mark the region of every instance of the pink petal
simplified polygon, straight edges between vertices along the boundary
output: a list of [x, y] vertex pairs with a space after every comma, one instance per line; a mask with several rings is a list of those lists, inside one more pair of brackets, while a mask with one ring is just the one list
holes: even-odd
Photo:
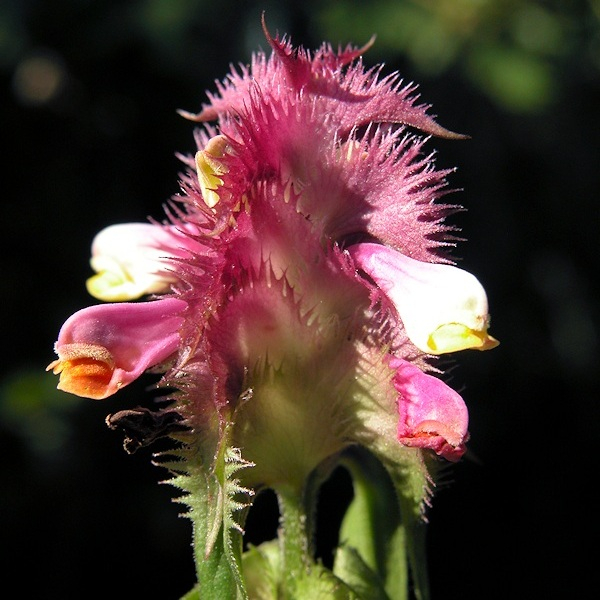
[[401, 443], [408, 446], [431, 449], [441, 456], [451, 461], [458, 461], [465, 451], [465, 443], [468, 439], [468, 410], [461, 396], [439, 379], [425, 373], [417, 367], [399, 358], [390, 359], [390, 367], [397, 370], [393, 380], [394, 387], [400, 394], [398, 401], [399, 417], [398, 438]]
[[99, 399], [106, 398], [136, 379], [147, 369], [164, 361], [176, 351], [180, 343], [178, 330], [183, 321], [182, 314], [187, 306], [186, 302], [172, 297], [152, 302], [107, 304], [89, 307], [76, 312], [64, 323], [55, 346], [59, 359], [47, 366], [56, 374], [60, 374], [59, 389], [84, 397]]

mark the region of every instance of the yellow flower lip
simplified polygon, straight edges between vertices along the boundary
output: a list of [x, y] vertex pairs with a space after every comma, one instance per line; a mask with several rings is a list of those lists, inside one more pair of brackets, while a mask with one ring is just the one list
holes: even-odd
[[217, 191], [223, 184], [223, 180], [220, 176], [229, 172], [228, 168], [221, 159], [225, 156], [229, 149], [229, 144], [223, 135], [218, 135], [210, 139], [204, 150], [197, 151], [195, 158], [198, 179], [205, 204], [210, 208], [216, 206], [221, 199]]
[[467, 349], [476, 349], [482, 351], [493, 349], [498, 346], [500, 342], [491, 336], [487, 334], [487, 328], [480, 330], [475, 330], [459, 323], [449, 323], [440, 326], [430, 334], [427, 344], [431, 354], [441, 354], [459, 351]]
[[98, 272], [86, 281], [86, 286], [88, 293], [97, 299], [116, 302], [136, 299], [143, 295], [145, 290], [135, 285], [133, 279], [116, 260], [112, 260], [107, 257], [96, 257], [91, 260], [91, 266]]
[[138, 299], [145, 294], [166, 292], [169, 288], [169, 281], [166, 277], [153, 272], [159, 268], [158, 263], [152, 265], [151, 258], [137, 258], [137, 265], [134, 258], [125, 256], [123, 261], [107, 255], [96, 255], [89, 261], [96, 274], [86, 280], [86, 286], [88, 293], [97, 299], [108, 302], [118, 302]]

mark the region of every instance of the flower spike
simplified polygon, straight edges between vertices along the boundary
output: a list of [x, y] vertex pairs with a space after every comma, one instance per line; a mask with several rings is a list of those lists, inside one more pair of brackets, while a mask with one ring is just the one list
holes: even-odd
[[[196, 114], [179, 112], [197, 123], [195, 151], [184, 157], [179, 192], [167, 209], [170, 224], [127, 224], [105, 229], [94, 241], [89, 292], [104, 301], [132, 300], [151, 293], [161, 300], [93, 306], [75, 313], [61, 328], [55, 347], [58, 358], [47, 367], [60, 376], [59, 389], [94, 399], [106, 398], [147, 372], [164, 372], [158, 385], [172, 390], [160, 408], [119, 411], [107, 422], [127, 435], [130, 450], [168, 435], [176, 447], [161, 455], [191, 519], [198, 584], [185, 598], [326, 597], [378, 597], [427, 599], [426, 567], [421, 555], [423, 518], [435, 485], [436, 458], [459, 461], [468, 439], [468, 410], [459, 394], [429, 372], [431, 356], [469, 348], [490, 349], [499, 343], [488, 334], [489, 319], [486, 292], [474, 276], [443, 261], [439, 250], [454, 244], [454, 227], [445, 220], [461, 207], [441, 202], [451, 169], [436, 169], [434, 152], [424, 151], [431, 135], [458, 139], [466, 137], [440, 127], [420, 101], [414, 83], [405, 84], [398, 74], [383, 75], [383, 67], [364, 68], [362, 54], [372, 45], [334, 49], [326, 42], [314, 52], [292, 45], [287, 36], [270, 36], [263, 13], [262, 25], [271, 54], [255, 53], [249, 64], [234, 67]], [[319, 488], [337, 466], [348, 466], [355, 493], [344, 519], [342, 541], [331, 569], [316, 561], [312, 549]], [[280, 507], [279, 539], [244, 551], [244, 521], [257, 490], [273, 489]]]

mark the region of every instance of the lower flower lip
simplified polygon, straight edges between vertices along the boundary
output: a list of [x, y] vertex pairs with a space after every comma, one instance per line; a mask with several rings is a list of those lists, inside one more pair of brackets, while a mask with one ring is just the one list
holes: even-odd
[[52, 362], [47, 368], [60, 376], [57, 389], [83, 397], [94, 399], [102, 399], [110, 395], [110, 385], [114, 370], [114, 361], [106, 349], [97, 346], [92, 348], [84, 344], [74, 344], [78, 346], [83, 346], [79, 355], [75, 349], [67, 347], [59, 352], [60, 358]]
[[429, 336], [427, 344], [430, 353], [435, 354], [442, 354], [469, 349], [473, 349], [483, 351], [492, 349], [498, 346], [500, 342], [488, 334], [486, 329], [476, 330], [472, 329], [465, 325], [458, 323], [449, 323], [440, 326], [433, 332]]

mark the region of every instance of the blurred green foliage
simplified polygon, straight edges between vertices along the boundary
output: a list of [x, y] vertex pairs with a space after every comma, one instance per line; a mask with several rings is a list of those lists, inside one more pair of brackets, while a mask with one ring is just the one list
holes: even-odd
[[357, 0], [324, 2], [317, 11], [316, 21], [327, 39], [336, 39], [341, 31], [352, 39], [365, 40], [376, 32], [377, 42], [374, 52], [379, 60], [389, 60], [395, 56], [408, 57], [416, 77], [435, 77], [449, 69], [457, 69], [463, 77], [492, 99], [501, 108], [518, 112], [535, 112], [554, 102], [564, 83], [561, 68], [570, 63], [584, 69], [596, 70], [600, 68], [599, 28], [600, 4], [596, 1], [585, 3], [553, 1], [517, 0], [376, 0], [367, 3]]
[[[11, 70], [36, 43], [28, 24], [32, 12], [59, 12], [74, 19], [72, 26], [84, 27], [96, 52], [106, 51], [135, 39], [142, 40], [151, 48], [157, 68], [192, 73], [194, 65], [211, 56], [204, 51], [208, 37], [213, 43], [232, 22], [238, 26], [237, 40], [247, 42], [244, 60], [260, 39], [258, 16], [261, 9], [266, 9], [268, 23], [286, 33], [302, 23], [314, 43], [323, 39], [341, 43], [364, 43], [375, 33], [378, 41], [370, 54], [371, 60], [393, 62], [399, 57], [408, 62], [415, 79], [436, 77], [453, 68], [503, 109], [530, 112], [542, 109], [556, 100], [572, 67], [592, 78], [600, 69], [600, 2], [596, 0], [563, 1], [559, 0], [373, 0], [366, 2], [359, 0], [310, 0], [297, 7], [291, 3], [268, 0], [262, 3], [225, 0], [219, 4], [219, 18], [212, 18], [213, 4], [204, 0], [138, 0], [134, 2], [71, 0], [52, 0], [47, 3], [5, 1], [0, 8], [0, 66]], [[235, 49], [230, 46], [227, 61], [235, 61]]]
[[73, 396], [62, 393], [56, 389], [56, 382], [44, 372], [32, 369], [21, 368], [7, 374], [0, 384], [0, 422], [23, 438], [27, 444], [34, 452], [37, 458], [43, 460], [50, 458], [62, 450], [70, 434], [69, 414], [81, 403]]

